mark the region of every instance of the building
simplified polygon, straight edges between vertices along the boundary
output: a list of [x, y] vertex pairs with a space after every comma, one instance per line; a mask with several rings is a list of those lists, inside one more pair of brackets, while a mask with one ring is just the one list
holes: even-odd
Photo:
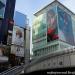
[[[12, 35], [12, 39], [10, 40], [12, 40], [11, 45], [11, 54], [14, 55], [15, 55], [16, 59], [17, 60], [12, 59], [14, 60], [13, 63], [14, 61], [17, 62], [17, 64], [18, 64], [22, 63], [26, 62], [24, 63], [29, 62], [30, 58], [30, 27], [28, 25], [27, 20], [28, 22], [27, 16], [17, 11], [15, 11], [14, 16], [14, 23]], [[20, 62], [21, 63], [19, 63], [19, 62]]]
[[[11, 0], [13, 1], [9, 0], [0, 0], [0, 67], [1, 65], [0, 70], [1, 72], [1, 69], [5, 68], [7, 69], [8, 67], [9, 62], [10, 50], [10, 46], [8, 45], [11, 45], [11, 41], [12, 37], [11, 38], [12, 34], [14, 22], [13, 19], [14, 14], [15, 4], [16, 0]], [[5, 70], [6, 69], [4, 69], [4, 70]]]
[[11, 30], [12, 32], [13, 28], [13, 18], [14, 14], [15, 4], [16, 0], [11, 0], [13, 1], [9, 0], [0, 0], [0, 33], [1, 31], [0, 36], [0, 44], [1, 42], [6, 45], [7, 43], [8, 31]]
[[0, 62], [1, 60], [0, 64], [1, 66], [4, 62], [5, 63], [5, 65], [8, 60], [9, 51], [6, 47], [5, 45], [9, 44], [7, 42], [9, 41], [7, 41], [9, 37], [9, 30], [12, 31], [13, 29], [13, 17], [14, 13], [15, 3], [16, 0], [10, 1], [12, 0], [0, 0], [0, 52], [1, 56], [0, 57]]
[[49, 53], [57, 52], [63, 50], [65, 49], [63, 48], [69, 48], [67, 47], [74, 46], [75, 44], [75, 32], [74, 28], [75, 22], [75, 14], [71, 11], [58, 1], [56, 0], [54, 1], [42, 9], [38, 11], [38, 12], [34, 14], [35, 16], [33, 23], [32, 29], [32, 33], [33, 49], [33, 58], [39, 57], [45, 55]]

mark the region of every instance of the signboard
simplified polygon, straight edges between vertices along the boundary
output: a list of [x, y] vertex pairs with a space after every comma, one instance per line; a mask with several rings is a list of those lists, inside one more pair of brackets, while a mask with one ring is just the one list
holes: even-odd
[[[45, 37], [43, 35], [46, 34], [46, 30], [45, 29], [46, 29], [46, 14], [45, 13], [41, 14], [41, 15], [35, 18], [35, 20], [33, 21], [33, 38], [35, 38], [36, 37], [37, 40], [38, 38]], [[46, 35], [45, 36], [46, 36]]]
[[73, 29], [74, 39], [74, 43], [75, 41], [75, 17], [72, 17], [72, 23]]
[[27, 19], [26, 15], [23, 14], [17, 11], [15, 11], [14, 14], [14, 23], [19, 26], [25, 28], [25, 27], [27, 24]]
[[6, 3], [7, 0], [0, 0], [0, 18], [4, 18], [5, 9]]
[[13, 29], [12, 42], [12, 44], [22, 46], [24, 46], [24, 29], [17, 26], [14, 26]]
[[61, 9], [62, 8], [57, 7], [58, 14], [58, 18], [59, 30], [59, 36], [60, 38], [59, 39], [68, 43], [72, 45], [74, 45], [74, 38], [72, 25], [72, 21], [71, 17], [68, 13]]
[[57, 23], [57, 19], [56, 12], [57, 14], [56, 10], [56, 7], [53, 8], [48, 11], [47, 12], [47, 42], [48, 42], [58, 39], [58, 34]]
[[17, 56], [24, 57], [24, 47], [23, 47], [12, 45], [11, 48], [11, 53], [16, 55]]

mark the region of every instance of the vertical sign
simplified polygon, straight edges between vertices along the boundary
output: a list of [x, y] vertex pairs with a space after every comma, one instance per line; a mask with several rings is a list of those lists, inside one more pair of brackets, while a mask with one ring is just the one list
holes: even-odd
[[11, 53], [15, 54], [17, 56], [24, 57], [24, 29], [17, 26], [15, 26], [14, 25], [13, 30], [12, 43], [13, 45], [11, 47]]
[[61, 9], [62, 8], [57, 7], [58, 13], [58, 20], [59, 28], [59, 32], [60, 40], [64, 41], [72, 45], [74, 44], [74, 38], [72, 26], [72, 21], [71, 17], [68, 13]]
[[13, 31], [12, 44], [13, 44], [21, 46], [24, 46], [24, 29], [17, 26], [15, 26], [13, 27]]
[[47, 12], [47, 42], [48, 42], [58, 39], [58, 35], [57, 22], [56, 9], [55, 7], [53, 8], [48, 11]]

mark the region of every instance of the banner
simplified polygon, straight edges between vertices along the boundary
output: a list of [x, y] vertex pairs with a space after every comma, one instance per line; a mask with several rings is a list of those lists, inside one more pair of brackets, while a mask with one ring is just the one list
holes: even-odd
[[62, 8], [57, 7], [58, 14], [58, 18], [59, 30], [59, 34], [60, 40], [64, 41], [72, 45], [74, 45], [74, 38], [72, 26], [72, 21], [71, 17], [68, 13], [61, 9]]
[[32, 33], [33, 37], [34, 38], [38, 39], [45, 36], [46, 36], [46, 14], [44, 13], [34, 19], [33, 26], [33, 35]]
[[48, 42], [58, 39], [58, 35], [57, 22], [56, 9], [56, 7], [53, 8], [48, 11], [47, 12], [47, 42]]
[[24, 46], [24, 29], [17, 26], [14, 26], [13, 29], [12, 42], [12, 44], [22, 46]]

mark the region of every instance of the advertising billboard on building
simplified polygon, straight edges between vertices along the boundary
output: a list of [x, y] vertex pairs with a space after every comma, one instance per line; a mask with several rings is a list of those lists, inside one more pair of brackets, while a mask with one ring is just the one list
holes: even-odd
[[58, 39], [58, 35], [57, 22], [57, 17], [56, 12], [57, 14], [56, 9], [56, 7], [53, 7], [53, 8], [47, 11], [47, 42], [48, 42]]
[[0, 0], [0, 18], [4, 18], [5, 9], [6, 3], [7, 0]]
[[60, 38], [59, 39], [68, 43], [74, 45], [74, 38], [72, 26], [72, 21], [71, 17], [68, 13], [61, 9], [62, 8], [57, 7], [58, 14], [58, 18], [59, 30], [59, 36]]
[[75, 41], [75, 17], [73, 15], [72, 19], [72, 23], [73, 29], [74, 39], [74, 43]]
[[24, 46], [24, 29], [17, 26], [14, 26], [13, 29], [12, 42], [12, 44], [22, 46]]
[[11, 48], [11, 54], [15, 54], [15, 56], [25, 57], [24, 56], [24, 47], [23, 47], [12, 45]]
[[27, 16], [17, 11], [15, 11], [14, 14], [14, 23], [19, 26], [25, 28], [25, 27], [27, 24]]
[[[33, 38], [36, 37], [36, 39], [38, 39], [44, 36], [44, 34], [46, 34], [45, 28], [46, 29], [46, 14], [44, 13], [39, 16], [35, 18], [34, 22], [33, 22], [33, 36], [35, 36]], [[45, 31], [45, 32], [44, 31]]]

